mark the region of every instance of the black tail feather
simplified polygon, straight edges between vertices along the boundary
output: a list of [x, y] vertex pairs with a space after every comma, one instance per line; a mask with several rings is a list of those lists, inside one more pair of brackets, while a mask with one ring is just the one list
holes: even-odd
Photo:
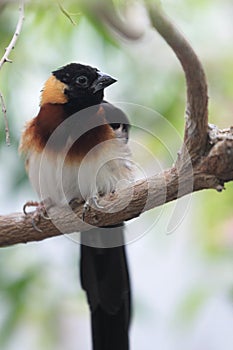
[[92, 324], [93, 350], [129, 350], [129, 344], [128, 335], [131, 313], [131, 300], [129, 276], [124, 244], [123, 230], [124, 226], [122, 225], [116, 227], [96, 228], [81, 234], [82, 243], [81, 248], [81, 280], [82, 288], [86, 291], [88, 302], [90, 307]]

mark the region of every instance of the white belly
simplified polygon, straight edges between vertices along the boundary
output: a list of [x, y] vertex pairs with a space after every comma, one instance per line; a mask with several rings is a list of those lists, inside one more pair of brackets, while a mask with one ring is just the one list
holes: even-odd
[[52, 156], [46, 152], [41, 155], [34, 152], [29, 155], [29, 178], [33, 187], [37, 192], [41, 200], [49, 198], [57, 205], [63, 205], [75, 198], [86, 200], [95, 196], [99, 193], [105, 194], [115, 190], [119, 181], [123, 180], [132, 181], [133, 177], [130, 162], [130, 153], [127, 144], [118, 139], [108, 141], [104, 142], [97, 146], [87, 154], [80, 164], [74, 161], [70, 162], [66, 162], [65, 155], [61, 154]]

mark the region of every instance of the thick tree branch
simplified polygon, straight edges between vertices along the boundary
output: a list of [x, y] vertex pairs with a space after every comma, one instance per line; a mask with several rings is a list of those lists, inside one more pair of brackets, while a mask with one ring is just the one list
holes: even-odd
[[[155, 175], [148, 179], [138, 181], [132, 186], [120, 191], [113, 196], [105, 196], [99, 204], [104, 206], [104, 211], [100, 212], [92, 208], [86, 215], [86, 220], [89, 224], [99, 226], [111, 225], [137, 217], [143, 212], [162, 205], [192, 192], [204, 189], [215, 189], [219, 191], [223, 190], [225, 182], [233, 180], [233, 132], [230, 128], [223, 131], [219, 131], [215, 128], [210, 130], [209, 136], [212, 146], [207, 156], [202, 158], [202, 161], [190, 171], [190, 169], [184, 168], [181, 172], [175, 167]], [[51, 208], [50, 212], [56, 225], [55, 227], [52, 222], [42, 219], [38, 226], [43, 232], [36, 231], [32, 226], [32, 216], [30, 213], [28, 216], [18, 213], [5, 216], [0, 216], [0, 246], [2, 247], [18, 243], [24, 243], [32, 241], [38, 241], [63, 234], [81, 230], [83, 231], [87, 230], [91, 227], [81, 220], [83, 207], [84, 206], [80, 205], [73, 210], [79, 219], [74, 223], [70, 216], [63, 208]], [[115, 208], [122, 208], [122, 210], [114, 212]], [[62, 227], [62, 233], [56, 227]], [[128, 203], [130, 197], [130, 203]]]
[[207, 108], [207, 86], [204, 71], [196, 55], [188, 43], [164, 15], [157, 6], [148, 5], [151, 19], [154, 26], [175, 52], [181, 63], [186, 77], [187, 89], [187, 116], [185, 128], [184, 144], [178, 156], [178, 160], [173, 167], [147, 179], [138, 181], [126, 189], [118, 191], [115, 195], [106, 196], [98, 203], [105, 208], [101, 212], [92, 208], [86, 213], [85, 222], [81, 221], [83, 206], [79, 204], [74, 210], [77, 219], [73, 220], [73, 212], [68, 212], [63, 208], [51, 208], [48, 213], [53, 218], [52, 222], [42, 219], [38, 226], [43, 232], [36, 231], [32, 226], [31, 222], [33, 213], [27, 216], [20, 214], [14, 214], [7, 216], [0, 216], [0, 246], [36, 241], [66, 233], [89, 230], [90, 226], [86, 222], [92, 225], [101, 226], [116, 224], [138, 216], [143, 212], [176, 199], [194, 191], [205, 189], [215, 189], [219, 191], [223, 190], [225, 182], [233, 180], [233, 128], [220, 130], [215, 126], [207, 124], [208, 113]]
[[[187, 40], [184, 37], [163, 13], [159, 5], [153, 4], [150, 1], [149, 12], [152, 23], [155, 28], [171, 47], [180, 61], [184, 71], [186, 79], [187, 89], [186, 123], [185, 129], [184, 144], [193, 162], [205, 153], [207, 141], [208, 115], [208, 103], [207, 84], [203, 68], [197, 56]], [[184, 149], [181, 155], [185, 155]], [[181, 156], [181, 161], [184, 161]]]

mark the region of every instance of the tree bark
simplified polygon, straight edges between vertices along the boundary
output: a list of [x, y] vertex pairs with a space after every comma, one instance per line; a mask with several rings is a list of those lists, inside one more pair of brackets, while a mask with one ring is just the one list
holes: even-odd
[[[84, 231], [90, 229], [90, 225], [99, 226], [112, 225], [126, 221], [138, 216], [142, 213], [155, 207], [160, 206], [192, 192], [207, 189], [215, 189], [221, 192], [224, 188], [224, 183], [233, 180], [233, 127], [220, 131], [216, 126], [208, 125], [208, 105], [207, 84], [203, 68], [197, 56], [187, 41], [164, 14], [159, 6], [148, 2], [148, 12], [153, 26], [171, 47], [177, 56], [182, 66], [186, 78], [187, 92], [186, 119], [183, 144], [173, 167], [146, 179], [138, 181], [125, 189], [104, 197], [99, 201], [99, 205], [104, 207], [104, 209], [91, 208], [85, 215], [85, 223], [82, 219], [83, 205], [81, 204], [75, 206], [72, 211], [65, 208], [51, 208], [48, 213], [52, 220], [41, 219], [37, 225], [43, 232], [38, 232], [32, 225], [33, 213], [25, 215], [18, 213], [0, 216], [0, 247], [33, 241], [39, 241], [43, 239], [77, 231]], [[122, 31], [122, 35], [126, 36], [125, 26]], [[120, 33], [120, 24], [118, 29]]]

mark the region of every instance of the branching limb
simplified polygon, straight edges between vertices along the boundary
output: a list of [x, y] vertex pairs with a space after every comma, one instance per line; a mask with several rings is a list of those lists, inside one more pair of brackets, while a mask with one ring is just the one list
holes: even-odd
[[[24, 19], [24, 1], [20, 1], [19, 6], [19, 16], [17, 26], [9, 45], [8, 46], [5, 50], [5, 52], [0, 61], [0, 71], [4, 64], [5, 63], [10, 63], [13, 61], [9, 59], [9, 56], [11, 52], [14, 48], [18, 38], [21, 32]], [[2, 111], [4, 118], [5, 126], [6, 140], [6, 144], [10, 146], [10, 138], [8, 122], [7, 117], [7, 113], [6, 106], [3, 95], [0, 91], [0, 102], [2, 107]]]
[[10, 43], [6, 49], [5, 48], [5, 52], [0, 61], [0, 71], [4, 63], [9, 62], [11, 63], [12, 62], [9, 58], [9, 56], [11, 52], [14, 48], [18, 38], [21, 32], [24, 19], [24, 1], [20, 1], [19, 6], [19, 16], [17, 26]]
[[[179, 59], [185, 74], [187, 87], [186, 122], [184, 140], [184, 146], [179, 157], [178, 162], [185, 163], [187, 152], [193, 163], [203, 155], [207, 144], [208, 114], [208, 95], [206, 78], [202, 65], [193, 49], [189, 43], [181, 33], [163, 12], [161, 7], [156, 0], [155, 2], [148, 0], [146, 2], [149, 15], [153, 26], [170, 46]], [[112, 1], [107, 1], [99, 0], [97, 1], [85, 2], [95, 14], [99, 20], [104, 22], [114, 29], [123, 36], [132, 40], [139, 39], [143, 33], [138, 33], [133, 30], [128, 23], [126, 23], [120, 18], [113, 5]]]
[[[189, 153], [193, 163], [205, 153], [207, 142], [208, 114], [208, 98], [206, 77], [202, 66], [196, 54], [188, 42], [163, 12], [160, 6], [149, 2], [148, 9], [149, 7], [149, 13], [152, 23], [155, 28], [170, 46], [180, 61], [184, 71], [186, 79], [187, 90], [186, 122], [184, 140], [184, 145]], [[181, 161], [184, 161], [184, 148], [181, 157]]]
[[[54, 219], [50, 222], [42, 219], [39, 225], [42, 232], [34, 230], [31, 224], [32, 214], [26, 216], [21, 214], [14, 214], [6, 216], [0, 216], [0, 246], [4, 246], [38, 240], [76, 231], [84, 231], [90, 228], [87, 223], [97, 226], [113, 225], [133, 218], [148, 210], [174, 200], [194, 191], [208, 189], [223, 190], [225, 182], [233, 180], [233, 128], [219, 130], [216, 126], [208, 125], [208, 106], [207, 86], [204, 71], [200, 62], [193, 50], [187, 41], [162, 12], [160, 8], [148, 1], [148, 9], [153, 25], [175, 52], [181, 63], [186, 77], [187, 91], [187, 114], [184, 137], [184, 144], [173, 167], [147, 179], [141, 180], [123, 190], [119, 190], [114, 196], [107, 196], [99, 201], [99, 205], [104, 207], [104, 212], [92, 208], [85, 215], [85, 224], [82, 220], [83, 205], [78, 205], [74, 210], [79, 220], [72, 220], [64, 208], [51, 208], [47, 214]], [[62, 227], [62, 234], [60, 231], [57, 227]]]
[[[216, 131], [213, 140], [212, 138], [213, 145], [209, 153], [197, 166], [193, 168], [193, 172], [188, 171], [179, 172], [176, 167], [166, 170], [147, 179], [138, 181], [130, 187], [119, 191], [113, 196], [105, 196], [98, 204], [104, 207], [104, 212], [91, 208], [85, 215], [85, 222], [82, 221], [83, 205], [79, 205], [74, 209], [76, 216], [79, 220], [74, 221], [64, 208], [51, 208], [48, 215], [54, 219], [51, 221], [41, 219], [39, 226], [42, 232], [36, 231], [31, 224], [33, 214], [25, 215], [18, 213], [4, 216], [0, 216], [0, 247], [26, 242], [37, 241], [67, 233], [78, 231], [84, 231], [90, 229], [89, 224], [97, 226], [103, 226], [116, 224], [139, 216], [141, 213], [174, 200], [192, 192], [207, 189], [214, 189], [220, 191], [224, 189], [224, 182], [233, 181], [233, 130], [229, 129], [223, 131]], [[122, 208], [120, 211], [113, 209]], [[62, 233], [57, 227], [62, 228]], [[191, 182], [193, 186], [189, 186]]]

